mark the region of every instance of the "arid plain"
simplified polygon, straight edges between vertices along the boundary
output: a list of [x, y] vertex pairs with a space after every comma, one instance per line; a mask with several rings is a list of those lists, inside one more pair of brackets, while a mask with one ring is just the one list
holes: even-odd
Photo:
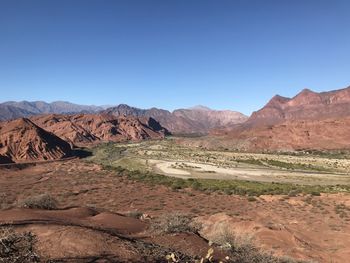
[[[156, 256], [165, 258], [167, 254], [179, 253], [199, 258], [205, 257], [211, 243], [218, 242], [216, 250], [221, 260], [225, 260], [225, 250], [218, 245], [225, 232], [252, 243], [258, 248], [278, 256], [318, 262], [345, 262], [349, 254], [350, 184], [347, 176], [348, 160], [318, 156], [298, 156], [265, 154], [248, 154], [225, 151], [211, 151], [178, 145], [176, 137], [163, 141], [151, 141], [138, 143], [104, 144], [91, 149], [92, 156], [82, 159], [72, 159], [13, 168], [2, 167], [0, 179], [3, 212], [0, 212], [2, 225], [17, 225], [19, 229], [33, 232], [38, 238], [38, 252], [44, 258], [78, 261], [97, 259], [114, 261], [116, 257], [121, 261], [156, 260]], [[155, 232], [152, 227], [159, 218], [170, 217], [175, 213], [186, 215], [201, 226], [198, 235], [190, 232], [178, 233]], [[19, 209], [5, 209], [44, 193], [49, 193], [57, 202], [59, 210], [46, 211]], [[217, 167], [237, 167], [242, 175], [231, 174], [229, 169]], [[304, 187], [296, 185], [293, 180], [308, 182]], [[151, 248], [144, 244], [158, 244], [162, 249]], [[158, 175], [149, 179], [156, 172], [167, 176]], [[149, 177], [141, 175], [149, 173]]]

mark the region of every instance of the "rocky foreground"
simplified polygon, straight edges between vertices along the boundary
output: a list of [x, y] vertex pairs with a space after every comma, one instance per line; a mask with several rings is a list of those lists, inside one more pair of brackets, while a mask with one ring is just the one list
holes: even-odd
[[[167, 262], [166, 256], [173, 253], [178, 257], [189, 259], [205, 257], [211, 244], [216, 253], [216, 258], [225, 261], [227, 255], [231, 255], [231, 262], [296, 262], [296, 260], [282, 261], [284, 256], [314, 262], [347, 262], [350, 244], [349, 234], [350, 200], [348, 194], [322, 194], [318, 196], [296, 194], [289, 196], [260, 196], [252, 200], [245, 196], [229, 195], [218, 192], [203, 192], [190, 189], [173, 190], [168, 187], [134, 181], [112, 171], [103, 170], [100, 166], [75, 159], [61, 162], [54, 162], [33, 166], [20, 170], [0, 170], [1, 207], [0, 216], [0, 230], [10, 228], [14, 229], [17, 233], [30, 232], [36, 236], [35, 250], [43, 259], [50, 258], [60, 262]], [[274, 261], [270, 256], [269, 261], [262, 261], [270, 251], [279, 261]], [[256, 261], [243, 261], [242, 256], [254, 256]], [[51, 193], [49, 199], [44, 193]], [[233, 244], [234, 250], [227, 244]], [[220, 246], [224, 249], [220, 254]], [[190, 226], [190, 222], [197, 223]]]

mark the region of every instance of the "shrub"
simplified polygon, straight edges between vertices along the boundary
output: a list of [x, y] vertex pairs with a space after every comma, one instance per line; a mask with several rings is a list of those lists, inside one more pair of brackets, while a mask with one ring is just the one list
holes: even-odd
[[235, 232], [223, 224], [221, 224], [216, 227], [215, 232], [211, 237], [211, 243], [218, 245], [222, 249], [224, 254], [227, 255], [228, 260], [225, 262], [236, 263], [290, 263], [303, 262], [288, 258], [280, 258], [275, 256], [270, 253], [263, 251], [255, 246], [254, 241], [252, 236], [247, 234], [240, 234]]
[[2, 210], [7, 209], [12, 207], [13, 203], [15, 200], [14, 196], [10, 195], [11, 194], [1, 193], [0, 191], [0, 210]]
[[134, 211], [130, 211], [126, 213], [126, 216], [134, 218], [139, 219], [144, 215], [142, 212], [136, 210]]
[[9, 262], [14, 263], [32, 263], [39, 262], [39, 256], [35, 253], [34, 246], [36, 241], [36, 237], [30, 232], [21, 233], [17, 233], [11, 228], [0, 228], [0, 261], [5, 263]]
[[301, 192], [298, 190], [291, 190], [290, 192], [289, 190], [288, 196], [291, 197], [295, 197]]
[[316, 191], [312, 191], [311, 194], [313, 196], [321, 196], [320, 192]]
[[252, 236], [248, 235], [240, 235], [231, 230], [229, 227], [224, 224], [220, 224], [215, 227], [210, 242], [218, 245], [225, 249], [235, 247], [237, 248], [243, 246], [248, 246], [252, 245]]
[[37, 196], [31, 197], [20, 202], [20, 207], [35, 209], [41, 209], [52, 210], [57, 208], [57, 201], [51, 196], [47, 194], [42, 194]]
[[254, 196], [250, 196], [246, 199], [250, 202], [253, 202], [258, 200], [254, 197]]
[[178, 212], [168, 214], [164, 214], [154, 221], [152, 225], [152, 230], [156, 232], [165, 233], [174, 233], [189, 232], [196, 233], [199, 229], [199, 227], [194, 224], [189, 216]]

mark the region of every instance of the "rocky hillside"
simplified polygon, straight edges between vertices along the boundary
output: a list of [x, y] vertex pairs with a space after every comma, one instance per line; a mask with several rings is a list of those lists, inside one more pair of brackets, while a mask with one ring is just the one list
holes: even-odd
[[101, 142], [105, 142], [112, 141], [116, 142], [132, 140], [137, 141], [145, 139], [161, 139], [169, 132], [157, 123], [158, 122], [150, 118], [140, 118], [129, 116], [128, 117], [122, 116], [116, 117], [102, 114], [52, 115], [44, 115], [34, 116], [30, 119], [22, 118], [10, 121], [0, 122], [0, 164], [14, 162], [20, 162], [58, 159], [72, 155], [72, 147]]
[[[350, 149], [350, 135], [349, 131], [350, 123], [350, 87], [344, 89], [327, 92], [318, 93], [308, 90], [304, 90], [292, 98], [288, 98], [276, 95], [261, 109], [253, 114], [245, 123], [224, 129], [217, 129], [210, 131], [213, 136], [221, 136], [221, 147], [225, 147], [225, 144], [233, 148], [241, 149], [250, 151], [277, 150], [284, 150], [288, 151], [292, 150], [311, 149], [325, 150], [344, 149]], [[214, 144], [218, 145], [217, 140]]]
[[210, 129], [228, 125], [232, 125], [246, 121], [247, 117], [241, 113], [227, 110], [225, 111], [218, 111], [203, 107], [197, 107], [189, 109], [179, 109], [172, 112], [165, 110], [155, 108], [147, 109], [139, 109], [123, 104], [121, 104], [115, 107], [109, 108], [104, 112], [107, 114], [112, 114], [116, 116], [129, 115], [140, 117], [150, 117], [156, 120], [164, 127], [174, 134], [179, 133], [199, 133], [206, 134]]
[[39, 126], [63, 139], [67, 141], [72, 145], [84, 145], [92, 143], [97, 143], [103, 141], [113, 141], [117, 142], [131, 140], [136, 141], [146, 139], [161, 139], [168, 133], [167, 130], [160, 126], [154, 119], [148, 118], [140, 118], [129, 116], [115, 116], [103, 114], [86, 114], [64, 115], [41, 115], [31, 117], [31, 120]]
[[50, 160], [62, 158], [71, 155], [71, 146], [65, 141], [51, 133], [50, 133], [39, 127], [27, 118], [22, 118], [13, 121], [1, 122], [0, 125], [0, 148], [1, 162], [5, 163], [13, 161], [20, 162], [38, 160]]
[[289, 120], [318, 120], [332, 118], [340, 118], [350, 116], [350, 87], [344, 89], [318, 93], [307, 89], [305, 89], [292, 98], [288, 98], [277, 95], [272, 98], [263, 108], [258, 111], [254, 112], [247, 122], [248, 123], [253, 126], [261, 125], [267, 125], [279, 123]]
[[230, 126], [236, 124], [245, 122], [247, 120], [247, 116], [239, 112], [227, 110], [212, 110], [208, 108], [201, 106], [197, 106], [190, 109], [180, 109], [173, 111], [173, 115], [184, 118], [189, 120], [193, 123], [198, 123], [198, 127], [202, 126], [203, 130], [207, 131], [214, 128], [221, 127]]

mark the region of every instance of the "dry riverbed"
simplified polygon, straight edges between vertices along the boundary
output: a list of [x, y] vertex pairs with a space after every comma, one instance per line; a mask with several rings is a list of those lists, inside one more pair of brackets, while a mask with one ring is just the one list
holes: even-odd
[[175, 161], [153, 160], [152, 159], [147, 161], [153, 168], [157, 172], [167, 176], [172, 176], [182, 178], [216, 179], [229, 180], [229, 179], [248, 180], [264, 182], [282, 182], [304, 184], [318, 184], [325, 185], [350, 184], [350, 176], [348, 175], [333, 173], [328, 173], [305, 171], [292, 171], [270, 168], [256, 167], [252, 167], [248, 165], [237, 165], [237, 167], [232, 168], [228, 168], [207, 164], [189, 162]]

